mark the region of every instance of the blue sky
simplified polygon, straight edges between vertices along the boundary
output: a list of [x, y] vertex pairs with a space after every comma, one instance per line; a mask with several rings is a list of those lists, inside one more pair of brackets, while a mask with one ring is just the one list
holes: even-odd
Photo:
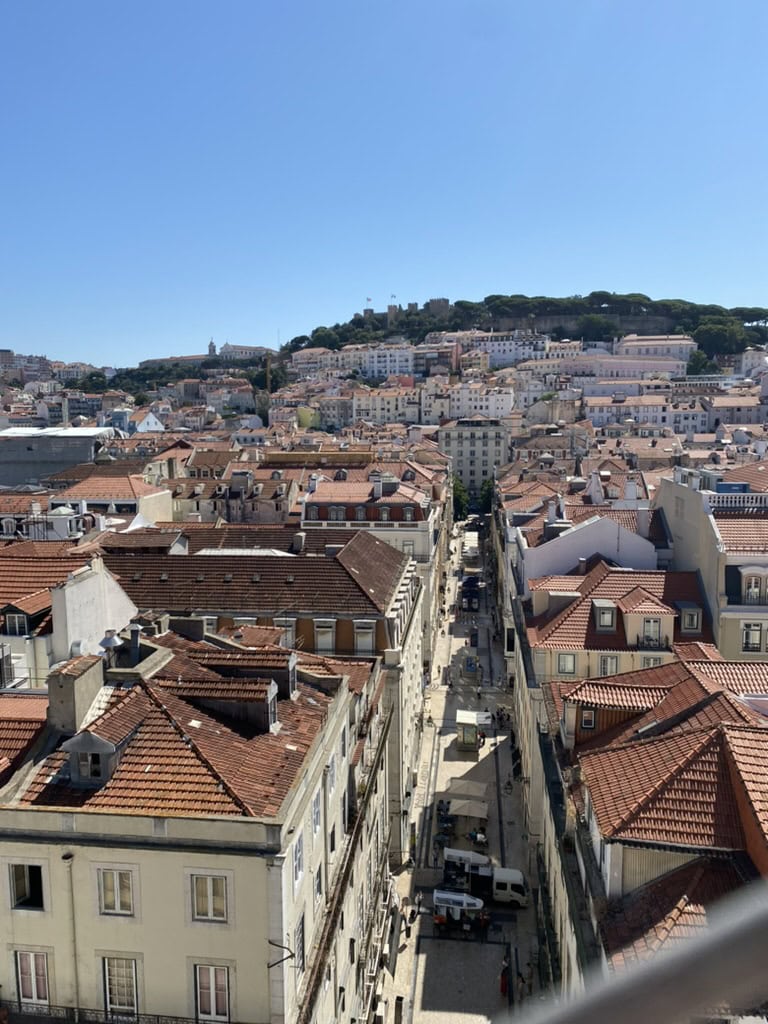
[[477, 300], [490, 293], [571, 294], [603, 289], [730, 304], [766, 305], [767, 82], [764, 67], [768, 3], [752, 0], [726, 5], [690, 0], [298, 0], [168, 0], [124, 3], [6, 0], [0, 9], [0, 195], [0, 348], [110, 365], [131, 365], [151, 355], [204, 351], [208, 341], [273, 345], [323, 324], [346, 320], [371, 297], [376, 308], [439, 296]]

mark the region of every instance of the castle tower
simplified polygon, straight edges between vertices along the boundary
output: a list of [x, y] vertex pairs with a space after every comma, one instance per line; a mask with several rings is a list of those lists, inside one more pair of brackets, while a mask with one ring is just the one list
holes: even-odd
[[212, 338], [211, 338], [208, 345], [208, 355], [212, 357], [216, 355], [216, 346]]

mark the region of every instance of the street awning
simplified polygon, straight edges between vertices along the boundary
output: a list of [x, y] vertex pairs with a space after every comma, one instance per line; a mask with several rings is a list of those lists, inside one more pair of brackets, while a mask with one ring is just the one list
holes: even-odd
[[488, 806], [486, 802], [475, 800], [458, 798], [460, 799], [450, 799], [449, 813], [453, 815], [473, 818], [481, 820], [487, 820], [488, 816]]
[[459, 777], [452, 777], [449, 782], [447, 789], [449, 797], [462, 797], [480, 800], [485, 800], [487, 793], [487, 784]]

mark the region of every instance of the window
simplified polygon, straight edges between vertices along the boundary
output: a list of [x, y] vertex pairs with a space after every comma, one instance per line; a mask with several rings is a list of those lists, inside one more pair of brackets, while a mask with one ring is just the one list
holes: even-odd
[[313, 835], [317, 835], [320, 830], [321, 824], [321, 792], [318, 790], [313, 799], [312, 804], [312, 825]]
[[78, 758], [78, 771], [80, 779], [88, 779], [99, 780], [103, 778], [103, 768], [100, 753], [95, 753], [79, 752], [77, 756]]
[[226, 922], [227, 918], [227, 888], [225, 876], [205, 875], [192, 875], [192, 915], [194, 920]]
[[329, 839], [329, 853], [332, 854], [335, 852], [336, 846], [335, 830], [335, 826], [330, 830]]
[[343, 761], [346, 757], [347, 747], [347, 731], [346, 726], [344, 726], [341, 733], [340, 744], [340, 757]]
[[761, 600], [761, 578], [758, 576], [748, 576], [745, 582], [744, 599], [746, 604], [759, 604]]
[[13, 864], [10, 867], [11, 889], [11, 904], [14, 909], [39, 910], [44, 910], [42, 869], [39, 865]]
[[414, 541], [403, 541], [402, 550], [403, 548], [403, 553], [409, 555], [407, 556], [413, 557], [414, 551]]
[[27, 616], [23, 614], [13, 613], [7, 613], [5, 617], [5, 628], [4, 632], [8, 635], [17, 636], [22, 636], [26, 635], [28, 631]]
[[581, 725], [582, 729], [595, 729], [595, 712], [593, 709], [583, 708], [581, 714]]
[[228, 968], [224, 967], [208, 965], [195, 965], [196, 985], [196, 1007], [198, 1020], [229, 1021], [229, 989]]
[[576, 656], [573, 654], [559, 654], [557, 661], [557, 670], [559, 674], [575, 674], [576, 668]]
[[16, 961], [17, 985], [18, 997], [20, 1001], [27, 1003], [47, 1004], [49, 1000], [47, 962], [47, 957], [44, 953], [17, 951], [15, 955]]
[[133, 915], [133, 908], [132, 876], [130, 870], [98, 869], [98, 878], [100, 914]]
[[366, 512], [365, 507], [361, 506], [356, 507], [355, 517], [357, 521], [364, 521], [366, 517]]
[[659, 656], [646, 656], [642, 658], [642, 668], [648, 668], [655, 667], [662, 664], [662, 658]]
[[296, 631], [296, 618], [274, 618], [273, 621], [274, 626], [283, 629], [282, 640], [282, 644], [289, 648], [295, 647]]
[[276, 696], [272, 696], [268, 702], [268, 723], [270, 730], [277, 722], [277, 700]]
[[389, 521], [390, 509], [383, 505], [380, 509], [379, 515], [380, 521]]
[[315, 640], [315, 652], [319, 654], [322, 653], [334, 653], [335, 649], [335, 620], [317, 619], [314, 624]]
[[615, 606], [597, 605], [596, 609], [597, 615], [597, 626], [598, 630], [614, 630], [615, 626]]
[[348, 831], [347, 801], [346, 796], [346, 792], [344, 792], [341, 797], [340, 808], [341, 827], [343, 834]]
[[758, 623], [744, 623], [742, 626], [742, 650], [745, 652], [759, 652], [761, 649], [762, 629], [762, 625]]
[[309, 520], [318, 520], [319, 516], [318, 507], [315, 505], [310, 505], [308, 508], [308, 516]]
[[660, 628], [661, 624], [660, 619], [654, 618], [645, 618], [643, 621], [643, 643], [647, 646], [655, 647], [660, 645]]
[[700, 628], [700, 613], [697, 609], [692, 611], [685, 611], [682, 618], [682, 632], [699, 632]]
[[294, 887], [298, 886], [303, 876], [303, 831], [298, 834], [294, 843], [293, 850], [293, 877]]
[[294, 935], [294, 953], [296, 969], [300, 975], [305, 969], [304, 919], [304, 915], [303, 911], [298, 920]]
[[599, 664], [599, 674], [602, 676], [615, 675], [618, 671], [618, 656], [612, 655], [604, 655], [600, 657]]
[[374, 641], [375, 637], [375, 622], [371, 620], [365, 620], [363, 621], [355, 621], [354, 626], [355, 654], [359, 656], [371, 655], [375, 653]]
[[404, 509], [404, 517], [405, 521], [409, 522], [413, 521], [414, 517], [414, 508], [411, 506], [406, 506]]
[[322, 897], [323, 888], [322, 879], [322, 866], [319, 865], [314, 877], [314, 889], [315, 903], [319, 902]]
[[114, 1014], [135, 1016], [137, 1011], [137, 996], [136, 963], [134, 959], [115, 957], [104, 957], [103, 962], [105, 998], [105, 1006], [108, 1012]]

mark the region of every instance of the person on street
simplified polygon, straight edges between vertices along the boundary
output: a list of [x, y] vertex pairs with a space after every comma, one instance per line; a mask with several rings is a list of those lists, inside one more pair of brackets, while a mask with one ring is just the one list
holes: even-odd
[[526, 977], [527, 995], [530, 997], [533, 993], [533, 966], [529, 960], [526, 965]]
[[524, 1001], [526, 993], [526, 983], [522, 973], [518, 972], [517, 977], [517, 992], [518, 1004], [522, 1005]]
[[505, 954], [502, 961], [500, 976], [500, 993], [502, 997], [506, 997], [508, 993], [510, 960], [508, 954]]

